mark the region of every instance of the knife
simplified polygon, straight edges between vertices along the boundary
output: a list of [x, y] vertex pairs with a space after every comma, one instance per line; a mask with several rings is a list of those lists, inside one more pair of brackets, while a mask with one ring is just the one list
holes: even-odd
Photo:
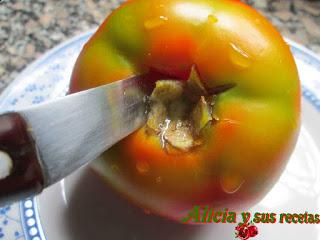
[[45, 188], [59, 181], [80, 167], [95, 159], [107, 149], [143, 125], [145, 121], [146, 103], [148, 90], [143, 77], [137, 76], [67, 96], [57, 100], [11, 112], [3, 113], [0, 117], [0, 206], [9, 203], [40, 193]]

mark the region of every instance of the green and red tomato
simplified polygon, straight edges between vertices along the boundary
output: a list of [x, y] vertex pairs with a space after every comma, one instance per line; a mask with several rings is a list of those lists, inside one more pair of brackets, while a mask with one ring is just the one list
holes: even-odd
[[255, 10], [239, 1], [231, 0], [130, 0], [111, 13], [84, 47], [76, 63], [72, 76], [70, 88], [71, 93], [91, 88], [135, 75], [161, 73], [169, 78], [186, 82], [193, 67], [197, 70], [201, 83], [208, 89], [218, 89], [222, 86], [233, 86], [218, 94], [214, 104], [214, 113], [217, 120], [202, 132], [203, 145], [188, 151], [177, 151], [169, 153], [163, 149], [159, 136], [146, 134], [146, 126], [133, 133], [107, 151], [95, 167], [111, 186], [138, 205], [155, 213], [173, 219], [180, 220], [195, 205], [209, 205], [217, 209], [241, 209], [249, 207], [258, 202], [270, 189], [279, 177], [295, 145], [299, 129], [300, 113], [300, 84], [295, 63], [289, 48], [277, 30], [262, 16]]

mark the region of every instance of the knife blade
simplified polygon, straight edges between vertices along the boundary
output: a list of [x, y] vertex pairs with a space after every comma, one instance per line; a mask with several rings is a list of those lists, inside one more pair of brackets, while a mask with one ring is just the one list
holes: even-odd
[[64, 178], [80, 167], [95, 159], [111, 146], [139, 128], [144, 124], [145, 120], [147, 90], [142, 81], [143, 77], [137, 76], [74, 94], [46, 103], [6, 113], [0, 115], [0, 204], [11, 202], [39, 193], [45, 188]]

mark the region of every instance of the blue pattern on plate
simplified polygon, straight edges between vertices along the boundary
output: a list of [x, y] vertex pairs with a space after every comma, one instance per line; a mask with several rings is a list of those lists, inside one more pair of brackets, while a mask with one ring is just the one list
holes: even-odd
[[20, 208], [21, 220], [25, 239], [28, 240], [38, 240], [45, 239], [42, 229], [41, 229], [39, 217], [35, 198], [30, 198], [20, 203]]
[[[0, 111], [3, 111], [23, 106], [37, 104], [55, 98], [63, 96], [66, 94], [73, 64], [83, 45], [94, 31], [92, 31], [75, 38], [55, 48], [40, 59], [32, 64], [25, 70], [18, 77], [0, 96]], [[41, 227], [37, 205], [36, 198], [30, 198], [15, 204], [0, 208], [0, 240], [45, 240], [45, 236]], [[304, 76], [300, 76], [303, 84], [302, 91], [303, 96], [320, 112], [320, 79], [309, 78]], [[302, 61], [320, 72], [320, 59], [310, 51], [301, 46], [289, 41], [293, 53], [297, 61]]]
[[12, 206], [10, 205], [8, 206], [7, 206], [0, 208], [0, 239], [20, 239], [22, 238], [24, 234], [23, 235], [22, 229], [18, 228], [12, 228], [12, 226], [9, 232], [9, 226], [20, 225], [21, 223], [21, 221], [19, 217], [15, 216], [16, 215], [12, 213]]

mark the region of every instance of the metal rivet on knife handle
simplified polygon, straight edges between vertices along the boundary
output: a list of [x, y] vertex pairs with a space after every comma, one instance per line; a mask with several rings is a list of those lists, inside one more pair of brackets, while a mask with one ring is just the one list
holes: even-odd
[[0, 115], [0, 206], [12, 202], [28, 197], [40, 192], [43, 188], [44, 180], [35, 144], [31, 136], [28, 132], [28, 126], [24, 119], [17, 113], [9, 113]]

